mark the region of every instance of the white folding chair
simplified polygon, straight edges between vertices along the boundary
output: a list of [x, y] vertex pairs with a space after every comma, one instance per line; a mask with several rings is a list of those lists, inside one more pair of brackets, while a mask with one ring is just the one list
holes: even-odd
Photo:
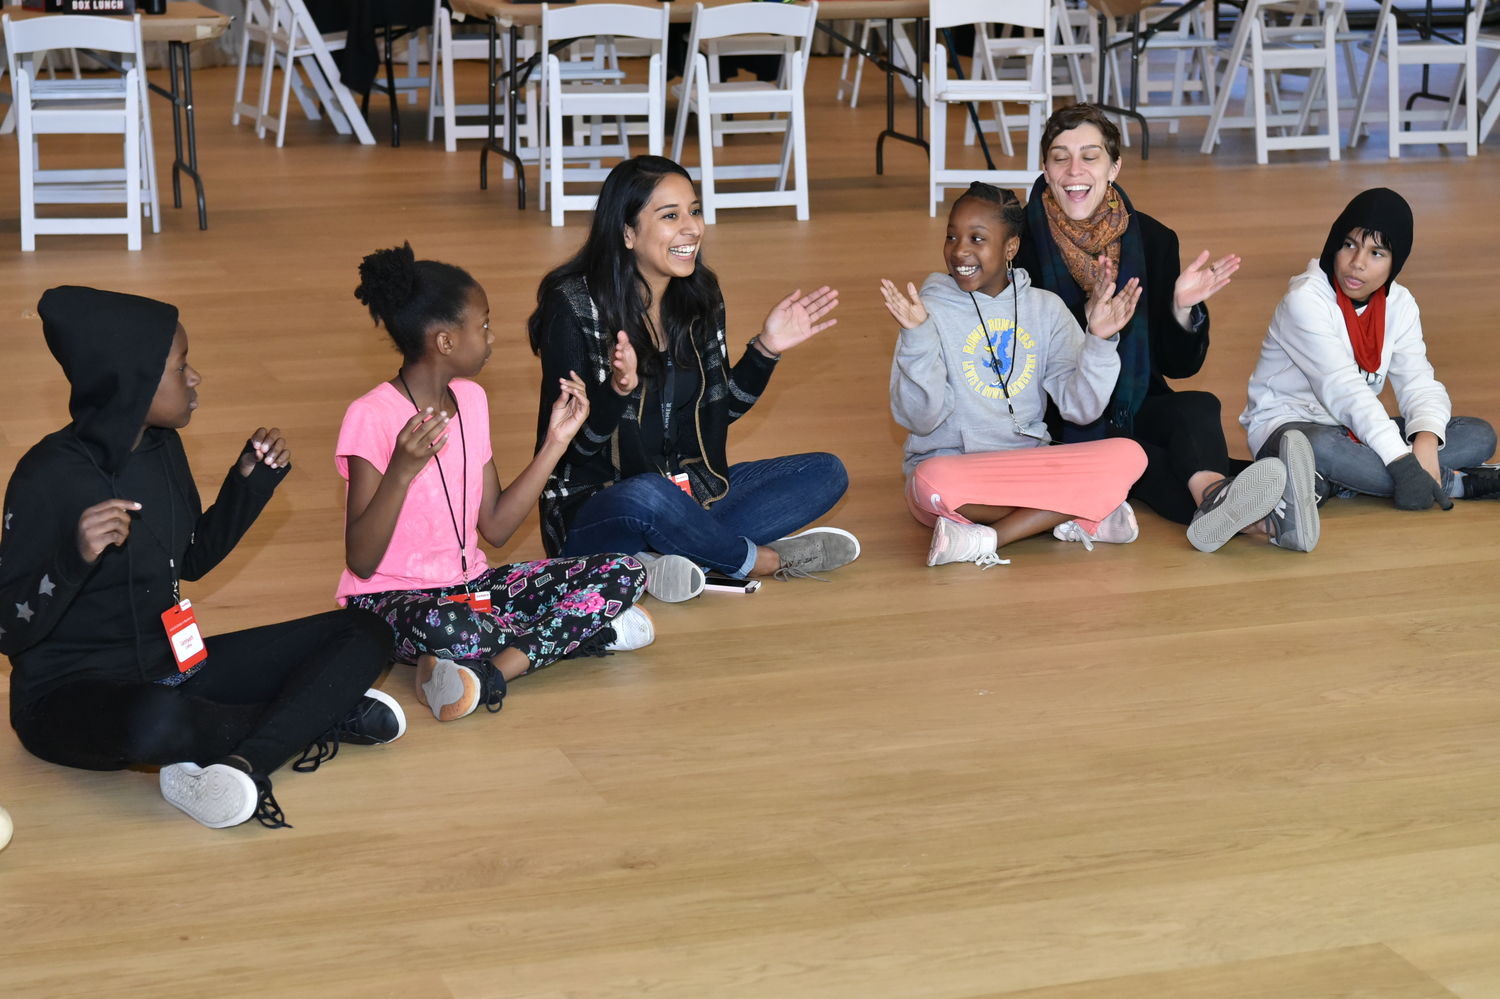
[[[20, 181], [20, 227], [22, 251], [34, 251], [38, 234], [125, 234], [129, 251], [141, 249], [141, 219], [144, 211], [152, 216], [154, 232], [160, 229], [139, 14], [127, 20], [89, 16], [67, 16], [14, 20], [7, 14], [2, 17], [8, 66], [13, 80]], [[39, 135], [109, 134], [122, 136], [121, 167], [77, 169], [43, 169], [41, 163]], [[112, 56], [122, 67], [119, 76], [37, 80], [37, 54], [70, 46]], [[124, 205], [125, 215], [94, 217], [38, 217], [36, 209], [39, 204]]]
[[[1167, 121], [1170, 133], [1177, 134], [1182, 117], [1211, 117], [1216, 99], [1216, 61], [1218, 44], [1214, 37], [1210, 20], [1214, 8], [1209, 4], [1182, 15], [1172, 26], [1154, 33], [1141, 52], [1137, 85], [1137, 111], [1146, 118]], [[1129, 49], [1111, 49], [1115, 103], [1123, 104], [1125, 95], [1120, 92], [1122, 74], [1118, 63]], [[1144, 26], [1175, 14], [1177, 4], [1162, 4], [1139, 12]], [[1118, 19], [1122, 38], [1125, 19]]]
[[1476, 49], [1476, 73], [1479, 50], [1495, 53], [1495, 58], [1490, 64], [1484, 79], [1474, 92], [1478, 103], [1483, 105], [1482, 117], [1479, 119], [1477, 141], [1482, 142], [1486, 141], [1500, 114], [1500, 30], [1484, 28], [1484, 20], [1487, 8], [1487, 0], [1480, 0], [1475, 12], [1475, 22], [1478, 28], [1474, 33]]
[[[584, 7], [555, 7], [543, 5], [542, 39], [549, 50], [554, 42], [581, 39], [644, 39], [652, 42], [646, 84], [634, 84], [611, 78], [567, 78], [560, 57], [544, 49], [543, 89], [546, 112], [541, 143], [544, 151], [539, 200], [544, 208], [550, 193], [552, 226], [562, 226], [566, 210], [593, 210], [598, 197], [594, 194], [565, 194], [565, 180], [602, 181], [609, 172], [602, 162], [603, 157], [628, 158], [629, 150], [625, 117], [646, 117], [648, 152], [660, 156], [664, 145], [665, 99], [665, 63], [670, 10], [669, 3], [648, 7], [597, 2]], [[605, 145], [596, 117], [613, 119], [615, 142]], [[574, 119], [573, 143], [566, 141], [564, 122]], [[568, 168], [567, 161], [585, 160], [584, 164]]]
[[[361, 144], [374, 145], [374, 138], [353, 95], [343, 83], [331, 53], [347, 44], [344, 33], [323, 34], [317, 26], [303, 0], [266, 0], [270, 18], [258, 38], [266, 48], [263, 61], [259, 99], [256, 112], [257, 137], [264, 137], [267, 131], [275, 131], [277, 147], [284, 146], [287, 111], [290, 94], [302, 83], [297, 77], [300, 70], [317, 96], [317, 102], [328, 112], [331, 123], [339, 134], [353, 133]], [[277, 115], [269, 114], [273, 73], [279, 68], [283, 74]], [[303, 92], [298, 95], [305, 111], [311, 102]], [[250, 110], [236, 99], [236, 113]], [[308, 116], [316, 121], [319, 117], [314, 104]], [[248, 55], [248, 43], [243, 43], [244, 52]]]
[[[1054, 10], [1051, 0], [932, 0], [930, 14], [931, 35], [929, 96], [931, 115], [929, 210], [934, 217], [948, 187], [967, 187], [974, 179], [1023, 190], [1029, 189], [1040, 171], [1040, 144], [1043, 125], [1051, 110], [1052, 65], [1051, 60]], [[1001, 102], [1025, 104], [1028, 136], [1024, 167], [990, 170], [947, 168], [947, 119], [950, 104]], [[1039, 34], [1027, 40], [1036, 52], [1027, 62], [1028, 72], [1024, 79], [950, 79], [947, 50], [939, 40], [941, 29], [963, 24], [979, 24], [994, 22], [1035, 30]]]
[[[1351, 129], [1350, 146], [1354, 146], [1367, 123], [1384, 119], [1387, 125], [1388, 156], [1399, 159], [1401, 146], [1427, 144], [1464, 144], [1468, 155], [1477, 155], [1479, 136], [1478, 102], [1477, 57], [1478, 17], [1483, 10], [1472, 12], [1465, 20], [1462, 39], [1456, 42], [1437, 36], [1424, 40], [1412, 29], [1400, 30], [1390, 0], [1383, 0], [1379, 23], [1371, 48]], [[1403, 108], [1400, 71], [1405, 67], [1455, 66], [1458, 73], [1448, 108]], [[1383, 59], [1386, 65], [1387, 105], [1384, 113], [1370, 110], [1369, 101], [1376, 65]], [[1422, 123], [1437, 123], [1437, 128], [1412, 128]]]
[[[1249, 0], [1233, 38], [1201, 151], [1211, 154], [1225, 128], [1253, 128], [1257, 163], [1266, 165], [1270, 151], [1301, 149], [1326, 149], [1331, 161], [1340, 159], [1339, 113], [1336, 34], [1343, 15], [1343, 0], [1323, 0], [1282, 5], [1270, 0]], [[1253, 108], [1250, 115], [1230, 116], [1226, 111], [1235, 80], [1242, 67], [1248, 74], [1246, 96]], [[1296, 109], [1288, 109], [1289, 98], [1283, 88], [1284, 78], [1305, 81]], [[1320, 131], [1309, 131], [1315, 117], [1322, 123]]]
[[[674, 131], [673, 159], [680, 162], [688, 114], [697, 113], [701, 165], [698, 169], [705, 222], [713, 224], [718, 209], [792, 205], [800, 222], [809, 219], [804, 79], [817, 15], [817, 2], [804, 4], [736, 3], [713, 7], [696, 4]], [[786, 116], [773, 121], [734, 122], [738, 131], [775, 129], [783, 134], [780, 162], [765, 164], [715, 164], [714, 118], [725, 114], [763, 114]], [[778, 81], [714, 81], [704, 47], [721, 40], [734, 40], [736, 36], [761, 36], [754, 44], [762, 51], [771, 45], [781, 53], [781, 72]], [[721, 179], [775, 178], [772, 190], [720, 192], [716, 185]]]

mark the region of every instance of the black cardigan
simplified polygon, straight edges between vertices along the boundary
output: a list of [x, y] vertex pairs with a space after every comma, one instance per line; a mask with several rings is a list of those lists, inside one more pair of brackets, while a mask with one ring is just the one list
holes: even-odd
[[[536, 450], [542, 448], [552, 407], [560, 393], [559, 380], [575, 370], [586, 383], [591, 412], [550, 475], [539, 499], [544, 549], [554, 558], [561, 551], [573, 516], [588, 497], [624, 477], [620, 459], [622, 424], [639, 424], [645, 389], [644, 382], [622, 397], [611, 387], [611, 361], [616, 331], [604, 331], [583, 277], [571, 277], [542, 297], [541, 372]], [[695, 451], [677, 455], [674, 464], [688, 475], [694, 499], [707, 508], [728, 494], [726, 445], [729, 425], [749, 411], [767, 385], [776, 363], [749, 346], [733, 369], [728, 366], [723, 303], [720, 298], [711, 315], [694, 322], [690, 334], [699, 369], [700, 392], [695, 410]]]

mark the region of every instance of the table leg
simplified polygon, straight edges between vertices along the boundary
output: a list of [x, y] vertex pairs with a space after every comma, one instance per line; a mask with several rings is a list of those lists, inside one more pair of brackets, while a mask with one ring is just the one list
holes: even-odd
[[[206, 201], [203, 182], [198, 170], [195, 117], [189, 45], [185, 42], [173, 41], [168, 43], [168, 63], [171, 91], [166, 94], [172, 105], [174, 140], [173, 187], [174, 207], [181, 207], [181, 175], [185, 174], [193, 181], [197, 204], [200, 230], [207, 230]], [[178, 70], [179, 62], [181, 66], [181, 85], [179, 90]]]
[[1098, 59], [1096, 101], [1101, 110], [1134, 118], [1141, 124], [1142, 160], [1148, 160], [1150, 136], [1147, 120], [1137, 109], [1138, 70], [1140, 22], [1138, 13], [1131, 18], [1131, 32], [1129, 42], [1131, 46], [1131, 78], [1129, 107], [1120, 107], [1104, 104], [1106, 80], [1106, 61], [1108, 50], [1112, 47], [1108, 41], [1108, 19], [1102, 12], [1098, 17], [1099, 49]]
[[[860, 52], [881, 67], [886, 72], [886, 127], [877, 138], [876, 153], [876, 174], [883, 174], [883, 146], [886, 139], [891, 138], [918, 146], [926, 153], [930, 147], [923, 137], [923, 98], [921, 73], [905, 71], [894, 64], [895, 48], [894, 19], [886, 18], [886, 58], [877, 57], [872, 51], [855, 45], [822, 22], [817, 23], [818, 28]], [[895, 127], [895, 80], [898, 73], [912, 77], [916, 85], [916, 134], [912, 136], [897, 131]], [[917, 19], [917, 47], [920, 52], [925, 19]]]
[[517, 123], [518, 107], [517, 94], [519, 87], [516, 59], [519, 43], [519, 32], [515, 24], [509, 27], [511, 66], [507, 71], [507, 116], [506, 145], [502, 146], [498, 141], [496, 121], [498, 109], [498, 91], [501, 75], [498, 62], [498, 25], [492, 17], [489, 22], [489, 47], [488, 136], [481, 150], [480, 185], [482, 190], [487, 189], [487, 156], [492, 152], [512, 162], [517, 174], [519, 207], [524, 209], [526, 201], [526, 181], [523, 163], [516, 151], [518, 144], [518, 128]]

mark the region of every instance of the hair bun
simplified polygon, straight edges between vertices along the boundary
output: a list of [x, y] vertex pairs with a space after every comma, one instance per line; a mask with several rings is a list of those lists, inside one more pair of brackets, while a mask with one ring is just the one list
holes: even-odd
[[373, 317], [384, 322], [397, 313], [414, 298], [418, 277], [415, 255], [408, 241], [399, 247], [378, 250], [366, 256], [359, 265], [360, 285], [354, 290], [355, 297], [369, 308]]

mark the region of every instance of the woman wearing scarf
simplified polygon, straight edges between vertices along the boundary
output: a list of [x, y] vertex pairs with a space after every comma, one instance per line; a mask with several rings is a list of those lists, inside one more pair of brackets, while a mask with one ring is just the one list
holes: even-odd
[[[1320, 257], [1292, 280], [1270, 323], [1249, 387], [1248, 404], [1240, 419], [1256, 454], [1275, 453], [1285, 435], [1301, 431], [1311, 443], [1324, 492], [1392, 497], [1399, 510], [1451, 509], [1453, 498], [1500, 498], [1500, 469], [1479, 466], [1495, 451], [1496, 435], [1489, 423], [1476, 418], [1452, 417], [1449, 396], [1428, 362], [1417, 304], [1408, 289], [1395, 281], [1412, 249], [1413, 217], [1407, 202], [1394, 191], [1379, 187], [1359, 193], [1332, 224]], [[1379, 397], [1389, 380], [1401, 415], [1392, 420]]]
[[1053, 113], [1043, 132], [1044, 173], [1035, 183], [1027, 207], [1026, 227], [1015, 265], [1026, 270], [1035, 285], [1059, 295], [1083, 325], [1090, 297], [1104, 289], [1137, 278], [1143, 290], [1140, 304], [1119, 337], [1120, 374], [1104, 415], [1087, 425], [1061, 424], [1059, 437], [1065, 444], [1120, 436], [1133, 439], [1144, 448], [1149, 465], [1129, 493], [1169, 520], [1188, 525], [1188, 539], [1202, 551], [1215, 551], [1239, 532], [1265, 538], [1285, 549], [1309, 551], [1319, 539], [1311, 449], [1295, 434], [1287, 441], [1284, 455], [1261, 461], [1234, 476], [1221, 424], [1219, 399], [1204, 391], [1173, 392], [1165, 379], [1191, 377], [1201, 368], [1208, 346], [1209, 319], [1205, 301], [1228, 284], [1241, 262], [1233, 253], [1210, 263], [1206, 249], [1185, 270], [1180, 267], [1177, 234], [1151, 217], [1136, 210], [1115, 181], [1121, 167], [1119, 130], [1097, 106], [1081, 103]]

